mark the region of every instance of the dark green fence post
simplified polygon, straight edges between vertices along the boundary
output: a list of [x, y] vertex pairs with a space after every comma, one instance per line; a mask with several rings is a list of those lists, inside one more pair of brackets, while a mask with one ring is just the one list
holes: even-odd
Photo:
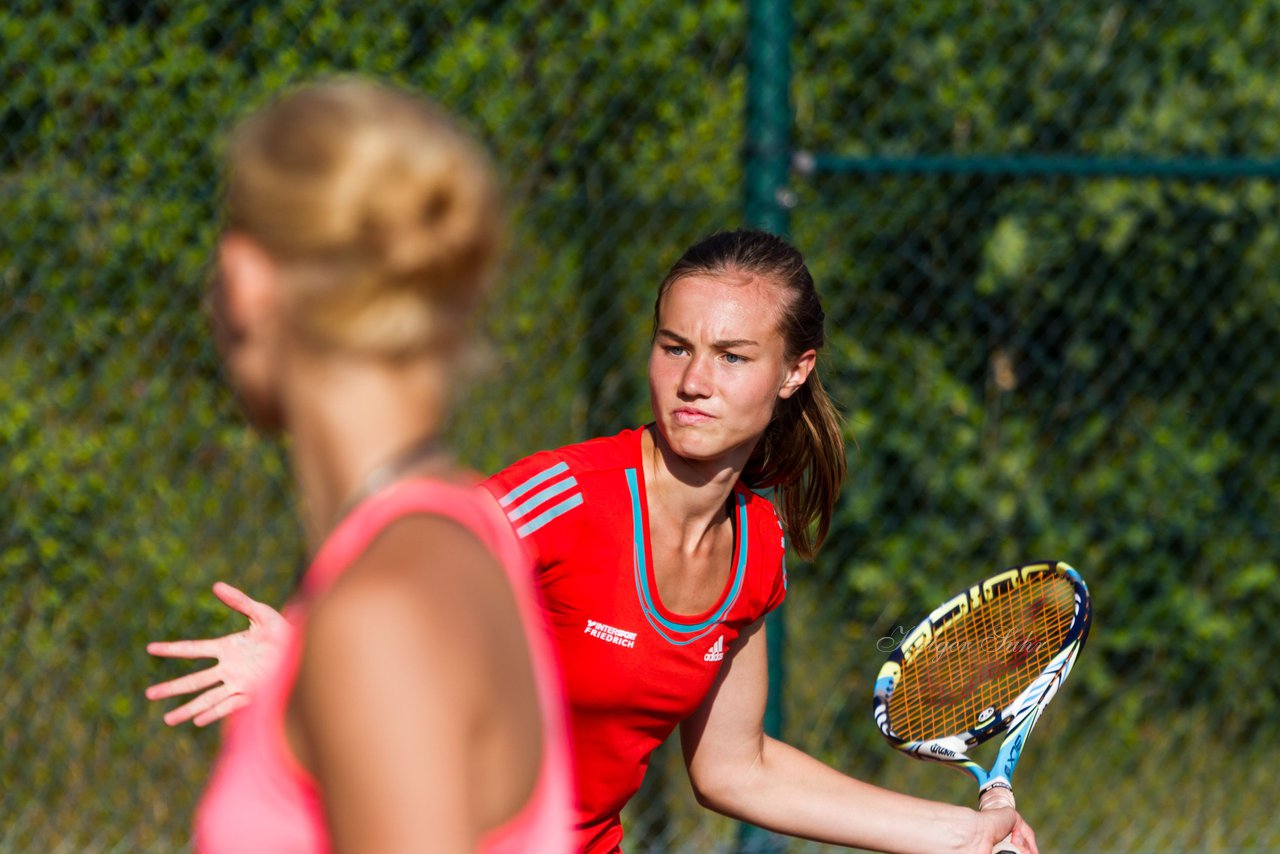
[[[789, 95], [790, 79], [790, 40], [792, 28], [790, 0], [752, 0], [748, 3], [746, 136], [744, 152], [744, 224], [783, 236], [789, 233], [792, 192], [789, 187], [791, 154], [790, 133], [792, 118]], [[780, 737], [782, 726], [784, 624], [776, 610], [766, 618], [769, 668], [769, 691], [764, 727], [769, 736]], [[780, 837], [745, 823], [739, 828], [738, 854], [770, 854], [784, 850]]]
[[790, 132], [792, 119], [789, 95], [790, 79], [790, 41], [792, 26], [789, 0], [750, 0], [748, 8], [746, 135], [744, 155], [745, 219], [747, 225], [785, 236], [789, 233], [792, 192], [789, 187], [791, 156]]

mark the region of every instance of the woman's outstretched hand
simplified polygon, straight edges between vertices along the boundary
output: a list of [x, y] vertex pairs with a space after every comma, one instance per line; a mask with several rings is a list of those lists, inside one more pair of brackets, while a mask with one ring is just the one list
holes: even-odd
[[147, 652], [157, 657], [196, 659], [205, 658], [216, 659], [218, 663], [206, 669], [151, 686], [146, 691], [146, 697], [153, 701], [196, 692], [204, 692], [164, 715], [164, 722], [173, 727], [192, 719], [196, 726], [205, 726], [248, 704], [253, 691], [279, 660], [293, 628], [278, 611], [253, 599], [229, 584], [218, 582], [213, 585], [214, 594], [230, 608], [246, 616], [250, 623], [248, 630], [213, 639], [154, 642], [147, 645]]

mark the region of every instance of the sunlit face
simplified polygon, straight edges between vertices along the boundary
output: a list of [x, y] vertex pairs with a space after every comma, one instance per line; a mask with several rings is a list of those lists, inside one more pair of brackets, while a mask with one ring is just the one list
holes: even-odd
[[789, 398], [807, 377], [816, 356], [811, 349], [793, 360], [786, 359], [784, 340], [779, 329], [780, 305], [787, 295], [781, 287], [759, 278], [738, 275], [722, 278], [696, 274], [673, 282], [661, 300], [648, 371], [652, 406], [658, 430], [678, 455], [693, 461], [721, 461], [740, 470], [770, 422], [778, 400]]

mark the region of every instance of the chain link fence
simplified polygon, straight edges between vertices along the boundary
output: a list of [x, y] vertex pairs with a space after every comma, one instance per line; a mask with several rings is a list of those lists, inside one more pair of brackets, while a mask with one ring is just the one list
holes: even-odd
[[[1280, 2], [1050, 3], [795, 0], [791, 7], [791, 228], [825, 295], [830, 343], [820, 370], [848, 417], [851, 471], [830, 542], [813, 564], [792, 566], [782, 661], [784, 737], [857, 777], [962, 804], [974, 797], [965, 777], [896, 756], [873, 730], [869, 700], [882, 649], [942, 596], [1001, 566], [1043, 556], [1071, 561], [1091, 584], [1097, 624], [1071, 680], [1039, 726], [1018, 775], [1021, 801], [1046, 851], [1280, 851], [1269, 769], [1280, 756], [1278, 671], [1280, 438], [1280, 193]], [[665, 268], [700, 235], [741, 222], [748, 12], [739, 2], [465, 3], [15, 2], [0, 12], [0, 607], [0, 851], [173, 851], [187, 847], [191, 812], [217, 744], [215, 731], [167, 730], [142, 688], [188, 668], [146, 657], [146, 639], [222, 634], [238, 626], [206, 590], [214, 579], [232, 580], [266, 601], [282, 602], [299, 549], [281, 449], [244, 430], [221, 380], [199, 305], [215, 230], [221, 131], [283, 84], [335, 71], [374, 73], [434, 94], [489, 141], [503, 169], [517, 229], [505, 289], [490, 313], [493, 367], [470, 387], [452, 438], [476, 469], [646, 420], [645, 360], [652, 295]], [[695, 806], [676, 750], [666, 745], [627, 816], [631, 851], [731, 851], [738, 827]], [[800, 841], [767, 840], [769, 850], [824, 850]]]

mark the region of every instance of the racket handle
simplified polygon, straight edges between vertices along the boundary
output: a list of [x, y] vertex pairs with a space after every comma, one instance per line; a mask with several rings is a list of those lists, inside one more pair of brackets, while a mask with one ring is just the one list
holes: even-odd
[[[981, 793], [979, 810], [1001, 808], [1016, 809], [1016, 803], [1011, 789], [1004, 786], [994, 786]], [[1011, 842], [1011, 833], [997, 843], [993, 849], [993, 854], [1025, 854], [1022, 850]]]

